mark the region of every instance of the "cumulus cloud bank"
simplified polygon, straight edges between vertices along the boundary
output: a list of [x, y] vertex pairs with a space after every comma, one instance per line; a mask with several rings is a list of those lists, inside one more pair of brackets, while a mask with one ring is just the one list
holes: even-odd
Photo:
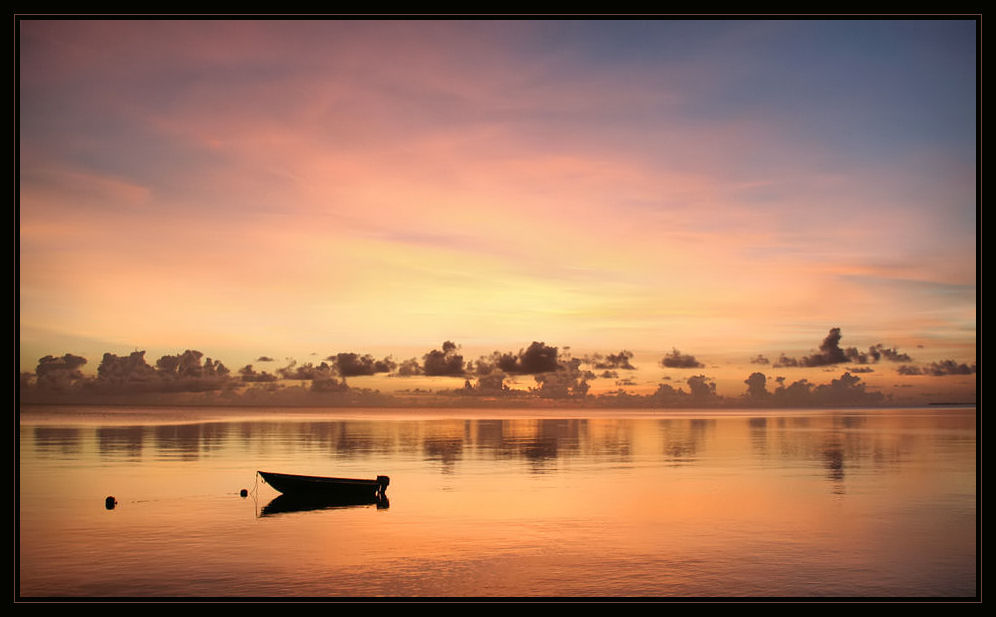
[[456, 344], [450, 341], [445, 341], [442, 345], [442, 350], [433, 350], [427, 353], [423, 357], [422, 373], [429, 376], [463, 376], [465, 372], [463, 356], [457, 353], [458, 348]]
[[361, 356], [355, 353], [338, 353], [336, 356], [327, 358], [333, 361], [339, 375], [343, 377], [371, 375], [379, 373], [389, 373], [395, 370], [397, 365], [389, 356], [381, 360], [376, 360], [369, 354]]
[[549, 346], [542, 342], [533, 341], [528, 348], [522, 349], [517, 353], [495, 351], [489, 356], [482, 356], [472, 368], [474, 373], [478, 375], [487, 375], [497, 371], [509, 374], [529, 375], [555, 371], [561, 368], [560, 358], [557, 347]]
[[[887, 348], [882, 343], [870, 346], [866, 352], [862, 352], [856, 347], [841, 348], [840, 343], [842, 336], [840, 328], [832, 328], [822, 342], [817, 353], [797, 359], [786, 356], [783, 352], [773, 366], [777, 368], [788, 367], [815, 367], [828, 366], [843, 363], [865, 364], [876, 363], [883, 359], [894, 362], [907, 362], [911, 361], [910, 355], [899, 351], [895, 348]], [[760, 364], [766, 364], [767, 360], [763, 356], [759, 355], [750, 362]], [[864, 369], [858, 372], [869, 372]]]
[[586, 364], [590, 364], [592, 368], [598, 370], [607, 369], [630, 370], [637, 370], [630, 362], [634, 356], [633, 352], [627, 350], [623, 350], [616, 354], [609, 354], [604, 356], [596, 353], [590, 357], [586, 356], [582, 361]]
[[[85, 390], [95, 392], [202, 392], [223, 389], [230, 381], [230, 371], [222, 362], [213, 360], [209, 357], [202, 362], [203, 353], [189, 349], [179, 354], [161, 356], [152, 367], [145, 360], [145, 351], [136, 351], [124, 357], [105, 352], [97, 369], [97, 379], [80, 380], [78, 385]], [[39, 386], [44, 387], [44, 376], [50, 369], [51, 362], [43, 358], [37, 370]]]
[[265, 371], [259, 373], [255, 371], [252, 365], [247, 365], [238, 370], [241, 377], [242, 381], [249, 383], [266, 382], [274, 382], [280, 378], [276, 375], [269, 374]]
[[60, 357], [48, 355], [40, 359], [36, 368], [35, 374], [39, 384], [50, 389], [61, 390], [71, 387], [84, 378], [81, 369], [87, 362], [85, 358], [68, 353]]
[[767, 389], [767, 377], [763, 373], [755, 372], [744, 382], [748, 387], [743, 399], [753, 404], [787, 407], [877, 405], [885, 399], [881, 392], [868, 391], [866, 385], [861, 382], [861, 378], [848, 372], [843, 373], [839, 378], [831, 380], [830, 384], [816, 385], [804, 379], [796, 381], [786, 387], [784, 377], [776, 377], [777, 388], [770, 393]]
[[[842, 348], [840, 328], [832, 328], [817, 352], [797, 360], [782, 354], [773, 366], [822, 367], [845, 361], [854, 363], [839, 377], [826, 384], [815, 384], [803, 379], [789, 383], [783, 376], [772, 378], [755, 371], [744, 381], [746, 392], [733, 398], [718, 394], [715, 379], [703, 374], [692, 375], [679, 383], [664, 375], [654, 394], [633, 394], [620, 389], [613, 393], [591, 394], [591, 382], [596, 379], [615, 380], [615, 386], [635, 386], [635, 380], [619, 377], [623, 371], [635, 371], [632, 351], [572, 358], [567, 347], [559, 348], [536, 340], [516, 353], [497, 351], [468, 363], [456, 343], [449, 341], [417, 358], [396, 363], [389, 356], [379, 360], [372, 355], [346, 352], [329, 355], [323, 362], [298, 364], [294, 359], [273, 372], [259, 371], [250, 363], [233, 373], [222, 363], [192, 349], [162, 356], [150, 365], [143, 350], [124, 355], [104, 353], [93, 378], [83, 374], [87, 359], [72, 353], [41, 357], [34, 372], [19, 375], [19, 391], [33, 401], [73, 402], [95, 397], [127, 394], [200, 395], [196, 401], [257, 404], [370, 403], [385, 404], [398, 401], [370, 390], [347, 386], [346, 378], [377, 375], [464, 378], [464, 388], [436, 390], [432, 397], [477, 396], [479, 400], [529, 400], [568, 404], [651, 407], [688, 405], [712, 407], [753, 405], [800, 406], [878, 404], [883, 394], [868, 390], [857, 374], [875, 372], [867, 364], [882, 361], [902, 362], [910, 356], [880, 344], [869, 347], [867, 352]], [[966, 375], [976, 373], [977, 366], [946, 360], [921, 367], [902, 363], [896, 371], [903, 375]], [[705, 366], [694, 357], [675, 348], [659, 362], [663, 368], [698, 369]], [[523, 387], [515, 378], [530, 375], [536, 385]], [[760, 354], [751, 361], [755, 364], [771, 364]], [[409, 396], [425, 395], [429, 390], [407, 390]], [[159, 397], [156, 402], [177, 400]], [[258, 361], [269, 361], [268, 356], [260, 356]]]
[[840, 363], [848, 360], [848, 356], [840, 347], [839, 343], [842, 337], [840, 328], [832, 328], [821, 344], [819, 353], [805, 357], [799, 362], [804, 366], [814, 367]]
[[902, 375], [925, 375], [936, 376], [959, 375], [967, 375], [977, 373], [977, 368], [974, 364], [970, 366], [964, 363], [958, 363], [953, 360], [944, 360], [939, 362], [934, 362], [924, 367], [920, 367], [909, 365], [902, 365], [898, 367], [897, 372]]
[[682, 354], [678, 349], [673, 348], [672, 352], [660, 360], [661, 366], [668, 368], [703, 368], [705, 365], [697, 361], [694, 356]]

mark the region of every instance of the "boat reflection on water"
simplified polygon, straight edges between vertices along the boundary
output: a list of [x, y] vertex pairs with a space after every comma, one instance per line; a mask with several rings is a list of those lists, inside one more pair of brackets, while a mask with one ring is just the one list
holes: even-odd
[[258, 471], [259, 476], [268, 484], [282, 493], [263, 508], [261, 516], [282, 513], [375, 505], [380, 509], [385, 509], [390, 506], [386, 495], [386, 489], [390, 482], [389, 476], [380, 475], [374, 480], [286, 474]]
[[379, 510], [389, 508], [389, 501], [385, 494], [365, 496], [305, 495], [279, 495], [262, 508], [259, 516], [268, 516], [285, 513], [334, 509], [374, 506]]

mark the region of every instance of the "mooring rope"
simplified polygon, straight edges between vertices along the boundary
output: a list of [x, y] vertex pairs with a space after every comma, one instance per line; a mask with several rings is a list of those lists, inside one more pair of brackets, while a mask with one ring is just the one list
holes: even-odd
[[260, 476], [258, 470], [254, 475], [254, 480], [253, 487], [251, 493], [253, 500], [256, 518], [259, 518], [258, 490], [258, 485]]

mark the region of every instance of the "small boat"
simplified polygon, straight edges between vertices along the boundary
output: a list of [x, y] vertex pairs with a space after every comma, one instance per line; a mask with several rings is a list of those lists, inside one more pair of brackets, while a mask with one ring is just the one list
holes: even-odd
[[286, 495], [297, 496], [334, 496], [347, 498], [383, 496], [390, 481], [389, 476], [377, 476], [375, 480], [296, 475], [257, 471], [263, 480], [277, 490]]

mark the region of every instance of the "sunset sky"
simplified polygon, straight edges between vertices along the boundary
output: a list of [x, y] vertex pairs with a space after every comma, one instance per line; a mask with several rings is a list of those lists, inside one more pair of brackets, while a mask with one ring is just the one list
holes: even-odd
[[972, 363], [976, 356], [977, 23], [973, 20], [487, 21], [126, 21], [29, 19], [19, 22], [19, 324], [21, 370], [31, 370], [40, 356], [70, 352], [87, 357], [92, 372], [103, 354], [148, 350], [148, 358], [195, 348], [236, 368], [262, 355], [306, 361], [343, 351], [411, 358], [452, 339], [472, 358], [495, 350], [516, 351], [536, 340], [581, 353], [632, 350], [649, 367], [675, 347], [712, 367], [734, 366], [741, 382], [753, 355], [809, 354], [834, 326], [842, 329], [844, 345], [897, 347], [922, 362], [950, 359]]

